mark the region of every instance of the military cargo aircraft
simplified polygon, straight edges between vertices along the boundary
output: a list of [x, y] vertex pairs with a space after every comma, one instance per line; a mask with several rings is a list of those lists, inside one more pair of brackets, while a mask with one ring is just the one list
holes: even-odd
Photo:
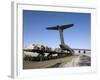
[[60, 34], [60, 38], [61, 42], [60, 47], [62, 50], [68, 50], [72, 55], [74, 52], [74, 50], [69, 47], [69, 46], [65, 44], [63, 34], [64, 29], [70, 28], [71, 27], [75, 25], [73, 24], [66, 24], [68, 25], [63, 25], [59, 26], [59, 25], [52, 27], [48, 27], [45, 29], [50, 30], [58, 30]]

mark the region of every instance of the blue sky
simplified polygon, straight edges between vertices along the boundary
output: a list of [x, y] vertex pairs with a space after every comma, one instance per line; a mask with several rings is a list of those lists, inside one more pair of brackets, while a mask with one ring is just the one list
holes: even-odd
[[24, 35], [23, 40], [24, 40], [23, 43], [24, 47], [27, 47], [28, 45], [33, 43], [34, 44], [42, 44], [55, 48], [59, 47], [60, 41], [60, 39], [59, 32], [54, 30], [47, 30], [44, 28], [49, 27], [60, 25], [70, 24], [74, 24], [74, 26], [65, 30], [64, 31], [64, 39], [65, 43], [69, 45], [72, 48], [86, 48], [90, 49], [91, 47], [91, 24], [90, 26], [91, 22], [91, 14], [89, 13], [78, 13], [72, 12], [74, 13], [68, 12], [59, 12], [43, 11], [39, 11], [27, 10], [23, 10], [23, 37]]

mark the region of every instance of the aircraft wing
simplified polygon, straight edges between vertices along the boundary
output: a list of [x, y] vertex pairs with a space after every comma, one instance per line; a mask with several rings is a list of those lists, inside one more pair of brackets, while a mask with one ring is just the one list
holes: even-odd
[[63, 29], [61, 30], [72, 27], [74, 24], [69, 24], [67, 25], [58, 26], [52, 27], [48, 27], [45, 29], [52, 30], [56, 30]]

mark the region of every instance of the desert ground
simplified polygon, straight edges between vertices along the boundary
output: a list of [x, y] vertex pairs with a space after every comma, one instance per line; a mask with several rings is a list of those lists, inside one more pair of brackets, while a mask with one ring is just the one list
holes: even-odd
[[32, 61], [23, 61], [23, 69], [33, 69], [46, 68], [54, 68], [67, 67], [77, 67], [86, 66], [90, 66], [91, 64], [91, 59], [90, 55], [80, 54], [76, 54], [76, 55], [65, 57], [57, 59], [55, 59], [44, 61], [34, 61], [36, 62]]

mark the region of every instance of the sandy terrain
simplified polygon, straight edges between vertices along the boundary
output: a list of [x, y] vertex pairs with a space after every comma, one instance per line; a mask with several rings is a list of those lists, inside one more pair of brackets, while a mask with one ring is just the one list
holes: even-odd
[[38, 61], [40, 62], [36, 61], [38, 62], [28, 61], [24, 61], [23, 64], [23, 69], [35, 69], [38, 68], [36, 69], [43, 68], [52, 68], [56, 67], [54, 68], [61, 67], [74, 67], [87, 66], [91, 66], [91, 59], [90, 55], [86, 54], [76, 54], [76, 55], [65, 57], [57, 59], [48, 60], [46, 61]]
[[33, 69], [40, 68], [44, 68], [57, 67], [63, 67], [61, 66], [70, 62], [74, 59], [76, 59], [80, 56], [76, 55], [75, 55], [73, 56], [67, 57], [56, 59], [44, 61], [39, 62], [25, 61], [23, 63], [23, 68], [26, 69]]

